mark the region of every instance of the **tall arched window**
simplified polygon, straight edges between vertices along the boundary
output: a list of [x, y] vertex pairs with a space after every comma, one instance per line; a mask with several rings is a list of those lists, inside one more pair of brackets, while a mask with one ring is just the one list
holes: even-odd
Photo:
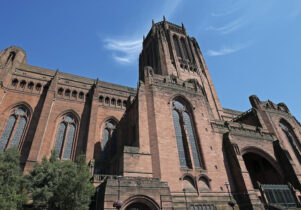
[[21, 107], [16, 107], [18, 108], [14, 108], [11, 112], [11, 114], [8, 119], [5, 126], [0, 139], [0, 151], [2, 151], [10, 147], [16, 147], [20, 150], [24, 137], [24, 131], [26, 127], [26, 125], [28, 121], [29, 116], [29, 112], [25, 109]]
[[116, 150], [117, 139], [116, 126], [116, 122], [113, 120], [111, 119], [107, 121], [106, 122], [104, 126], [102, 134], [101, 149], [101, 160], [106, 160], [108, 155], [109, 149], [111, 152], [112, 157], [115, 154]]
[[187, 47], [184, 39], [182, 36], [181, 41], [181, 43], [184, 55], [184, 57], [185, 59], [190, 60], [189, 57]]
[[292, 150], [294, 151], [295, 155], [301, 165], [301, 146], [299, 141], [292, 128], [286, 121], [282, 120], [281, 120], [279, 124], [288, 141], [291, 146]]
[[173, 37], [173, 40], [175, 47], [177, 57], [183, 58], [182, 57], [180, 49], [179, 41], [177, 36], [175, 34]]
[[[199, 168], [203, 168], [203, 164], [202, 164], [200, 151], [195, 133], [194, 123], [191, 117], [191, 113], [188, 109], [186, 104], [181, 101], [175, 100], [172, 104], [172, 113], [175, 132], [179, 156], [180, 166], [185, 167], [192, 168], [191, 160], [193, 158], [194, 167]], [[191, 158], [190, 153], [193, 157]]]
[[62, 117], [58, 126], [57, 132], [55, 145], [54, 149], [56, 152], [57, 157], [61, 159], [71, 159], [74, 152], [73, 151], [75, 139], [75, 135], [77, 124], [74, 117], [70, 114], [69, 114]]

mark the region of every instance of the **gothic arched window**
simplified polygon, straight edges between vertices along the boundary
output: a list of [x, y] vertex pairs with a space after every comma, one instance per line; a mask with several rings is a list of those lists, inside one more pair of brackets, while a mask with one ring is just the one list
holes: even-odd
[[184, 55], [184, 58], [188, 60], [190, 60], [189, 57], [187, 48], [184, 38], [181, 38], [181, 42]]
[[[198, 145], [193, 121], [191, 117], [191, 113], [185, 104], [177, 100], [172, 102], [172, 113], [175, 132], [179, 156], [180, 166], [185, 167], [192, 168], [191, 160], [193, 158], [194, 167], [198, 168], [202, 168], [203, 166], [201, 159], [200, 149]], [[191, 158], [190, 153], [193, 157]]]
[[175, 35], [173, 36], [173, 40], [175, 47], [175, 49], [177, 57], [183, 58], [182, 57], [180, 49], [179, 41], [177, 36]]
[[77, 124], [73, 116], [69, 114], [62, 117], [60, 122], [58, 126], [56, 138], [55, 145], [54, 149], [56, 152], [57, 157], [61, 159], [72, 159], [73, 150], [74, 146], [75, 139], [75, 135]]
[[0, 139], [0, 151], [2, 151], [10, 147], [16, 147], [20, 150], [24, 137], [24, 131], [26, 127], [27, 121], [28, 123], [29, 114], [27, 110], [23, 108], [19, 107], [17, 107], [11, 111], [11, 114], [8, 119], [5, 126]]
[[[108, 154], [108, 150], [111, 150], [111, 155], [114, 155], [116, 151], [117, 142], [116, 123], [114, 120], [111, 119], [107, 121], [106, 122], [104, 126], [102, 134], [101, 149], [101, 158], [102, 160], [106, 160], [109, 153]], [[110, 149], [108, 148], [111, 147]]]
[[297, 159], [301, 165], [301, 146], [299, 141], [292, 128], [288, 123], [283, 120], [279, 122], [279, 124], [288, 141], [291, 146], [291, 147], [295, 154]]

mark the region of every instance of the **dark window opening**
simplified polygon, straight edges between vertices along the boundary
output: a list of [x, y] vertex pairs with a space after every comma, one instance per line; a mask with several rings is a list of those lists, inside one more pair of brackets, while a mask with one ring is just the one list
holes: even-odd
[[36, 86], [36, 90], [39, 91], [40, 91], [42, 86], [39, 82]]
[[22, 80], [20, 84], [20, 87], [23, 88], [26, 86], [26, 81], [24, 80]]
[[18, 80], [17, 79], [13, 79], [12, 82], [12, 86], [16, 87], [18, 83]]
[[84, 93], [82, 92], [79, 93], [79, 98], [82, 99], [83, 99], [84, 95]]
[[101, 102], [102, 104], [104, 97], [103, 96], [99, 96], [99, 102]]
[[65, 96], [69, 96], [68, 97], [70, 96], [70, 92], [71, 92], [68, 88], [65, 92]]

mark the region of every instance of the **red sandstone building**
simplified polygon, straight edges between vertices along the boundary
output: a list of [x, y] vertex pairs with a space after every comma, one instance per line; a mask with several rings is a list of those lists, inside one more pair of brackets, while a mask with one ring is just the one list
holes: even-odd
[[26, 52], [18, 47], [9, 47], [0, 53], [0, 151], [16, 145], [20, 151], [22, 166], [26, 172], [45, 156], [49, 157], [52, 150], [57, 152], [58, 158], [74, 160], [79, 154], [85, 154], [94, 176], [94, 182], [97, 189], [92, 209], [116, 209], [111, 205], [119, 198], [123, 203], [121, 209], [131, 210], [138, 209], [164, 210], [171, 209], [232, 209], [233, 204], [235, 209], [262, 209], [277, 205], [292, 207], [299, 206], [301, 171], [301, 126], [284, 103], [276, 104], [270, 101], [261, 101], [255, 96], [250, 97], [252, 108], [245, 112], [222, 108], [200, 49], [195, 39], [188, 36], [184, 27], [172, 24], [164, 19], [161, 23], [153, 23], [150, 31], [143, 41], [143, 49], [139, 58], [139, 83], [136, 89], [77, 76], [26, 64]]

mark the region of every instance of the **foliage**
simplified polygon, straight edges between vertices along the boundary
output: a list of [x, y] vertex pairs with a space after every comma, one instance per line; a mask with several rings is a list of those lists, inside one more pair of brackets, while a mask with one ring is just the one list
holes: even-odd
[[23, 204], [27, 203], [27, 192], [25, 189], [25, 185], [24, 178], [22, 174], [22, 171], [20, 167], [20, 156], [19, 151], [15, 148], [10, 148], [3, 152], [0, 152], [0, 209], [21, 209]]
[[56, 157], [55, 152], [52, 152], [51, 158], [48, 161], [45, 157], [39, 165], [37, 163], [27, 178], [29, 185], [29, 189], [31, 193], [34, 207], [37, 209], [61, 209], [80, 210], [89, 209], [89, 205], [91, 201], [91, 196], [95, 193], [95, 189], [93, 185], [90, 181], [91, 175], [88, 167], [85, 163], [85, 159], [82, 155], [78, 160], [76, 164], [70, 160], [59, 161]]

